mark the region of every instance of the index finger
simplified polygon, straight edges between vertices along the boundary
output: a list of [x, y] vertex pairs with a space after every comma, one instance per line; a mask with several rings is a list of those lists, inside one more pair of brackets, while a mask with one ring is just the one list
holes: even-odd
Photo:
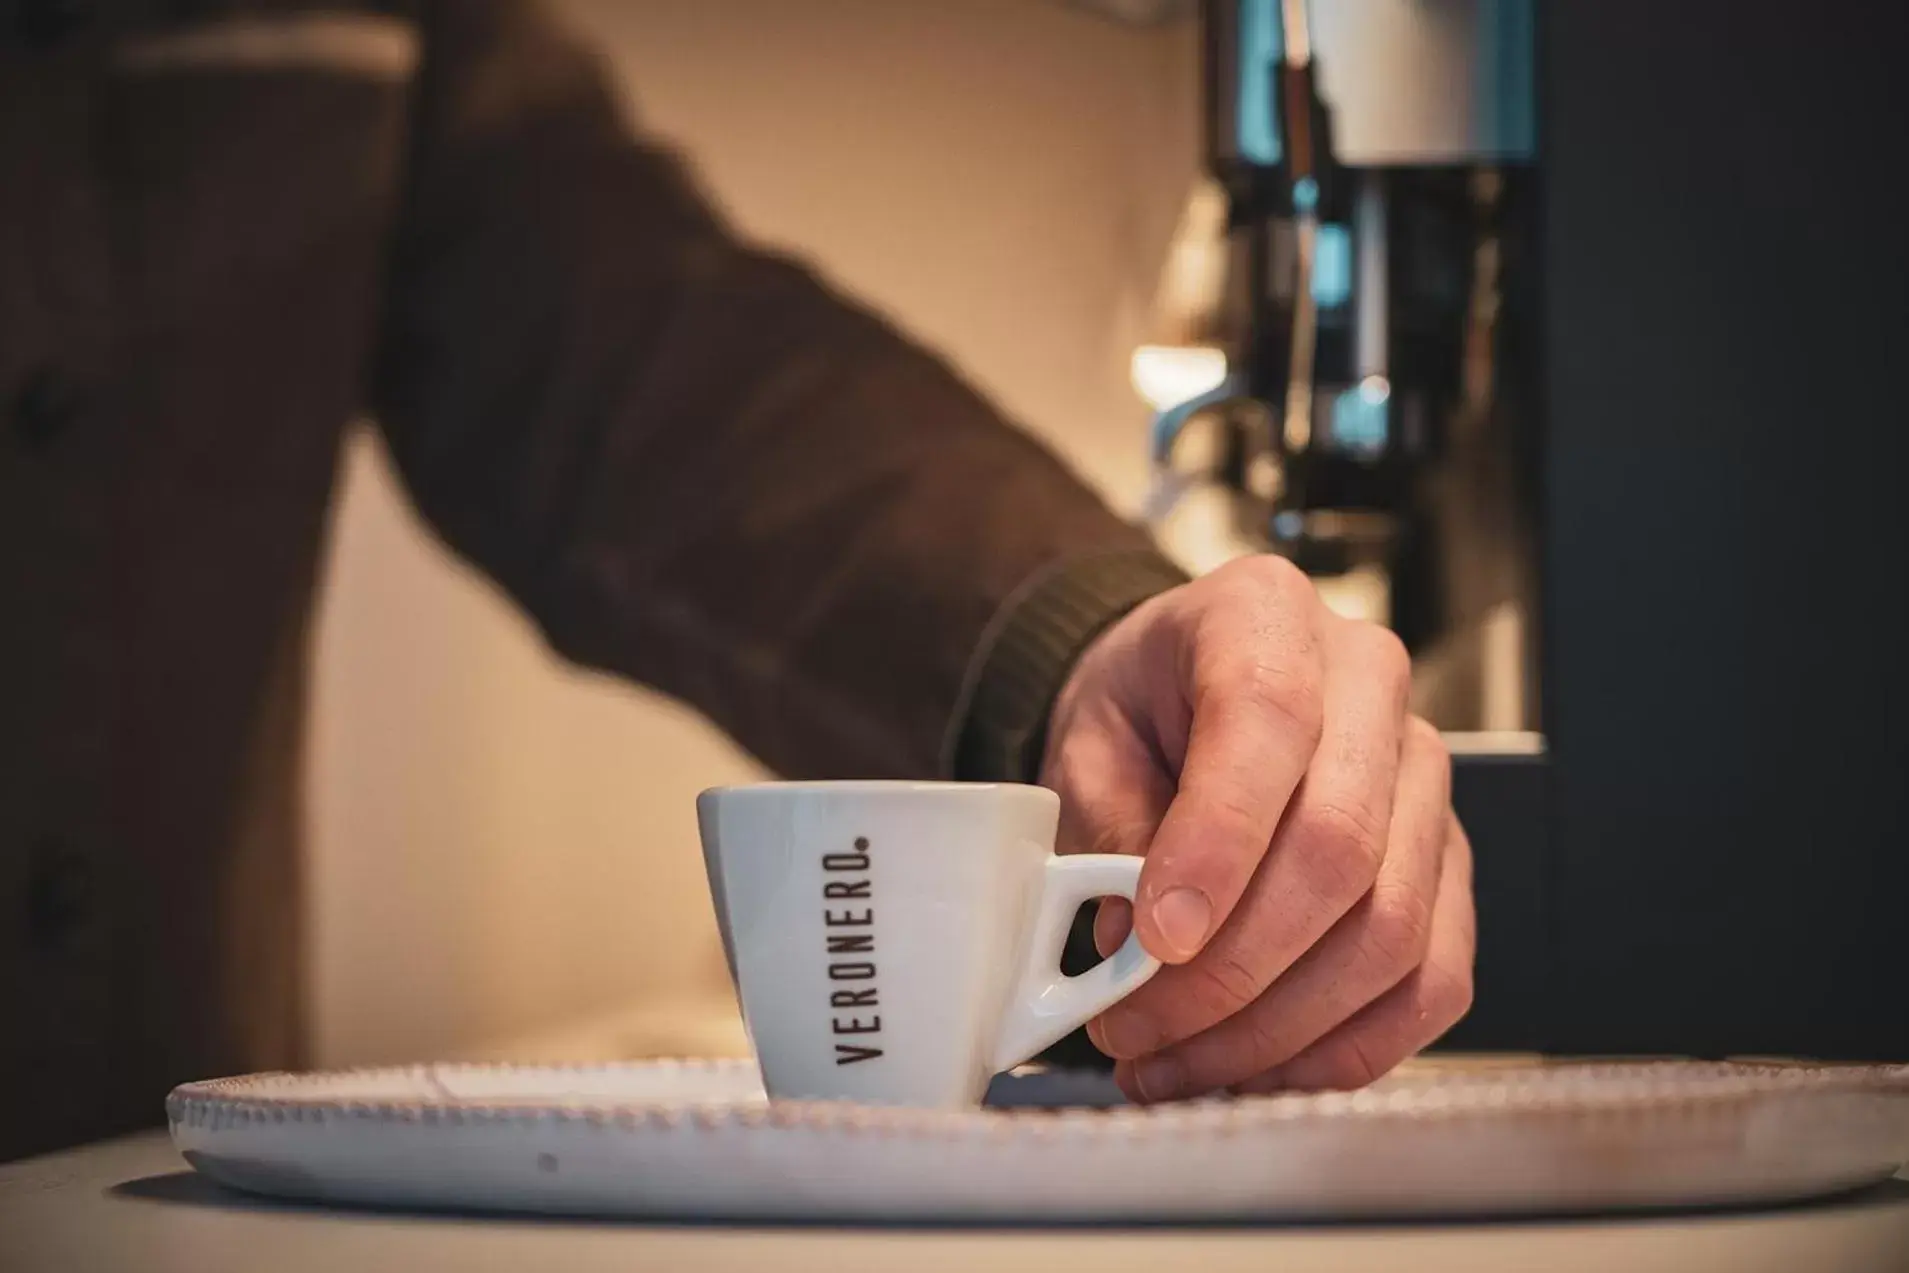
[[1240, 562], [1208, 577], [1214, 598], [1188, 620], [1181, 673], [1193, 714], [1177, 791], [1149, 850], [1136, 895], [1135, 923], [1145, 947], [1164, 962], [1183, 963], [1195, 956], [1232, 911], [1269, 846], [1282, 815], [1317, 749], [1322, 730], [1322, 664], [1316, 606], [1309, 581], [1288, 561], [1269, 557]]

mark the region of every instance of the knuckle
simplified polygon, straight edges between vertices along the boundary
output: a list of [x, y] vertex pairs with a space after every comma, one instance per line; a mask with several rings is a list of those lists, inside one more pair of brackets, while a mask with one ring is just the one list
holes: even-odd
[[1246, 558], [1222, 566], [1199, 583], [1206, 593], [1205, 602], [1194, 611], [1195, 634], [1205, 644], [1217, 647], [1233, 645], [1275, 633], [1311, 643], [1315, 616], [1309, 595], [1299, 588], [1311, 589], [1310, 581], [1284, 558]]
[[1370, 808], [1353, 801], [1317, 803], [1301, 809], [1296, 818], [1295, 838], [1304, 874], [1318, 897], [1346, 903], [1365, 894], [1375, 883], [1384, 854], [1384, 830]]
[[1474, 981], [1470, 967], [1449, 967], [1428, 965], [1420, 976], [1420, 1006], [1428, 1025], [1435, 1027], [1438, 1034], [1442, 1034], [1463, 1019], [1473, 1005]]
[[1263, 661], [1253, 661], [1245, 665], [1238, 674], [1236, 692], [1257, 710], [1265, 711], [1286, 721], [1297, 733], [1316, 745], [1323, 731], [1323, 698], [1317, 678], [1309, 670]]
[[1366, 927], [1365, 942], [1373, 968], [1389, 985], [1402, 979], [1422, 962], [1430, 939], [1431, 911], [1429, 903], [1414, 889], [1399, 887], [1374, 893]]
[[1266, 553], [1246, 558], [1244, 564], [1251, 577], [1263, 587], [1282, 593], [1300, 589], [1311, 589], [1312, 583], [1308, 576], [1290, 558], [1276, 554]]
[[1412, 661], [1404, 642], [1393, 630], [1377, 624], [1360, 624], [1366, 649], [1363, 655], [1368, 675], [1381, 684], [1394, 691], [1402, 704], [1409, 691], [1412, 674]]
[[1301, 585], [1309, 585], [1306, 575], [1288, 558], [1272, 553], [1262, 553], [1239, 558], [1224, 565], [1214, 572], [1215, 578], [1229, 587], [1261, 592], [1267, 591], [1284, 592]]
[[1447, 864], [1465, 872], [1468, 881], [1472, 862], [1472, 849], [1468, 834], [1459, 818], [1454, 812], [1447, 822]]
[[1343, 1090], [1351, 1090], [1365, 1087], [1381, 1078], [1391, 1067], [1373, 1052], [1356, 1032], [1349, 1032], [1330, 1044], [1313, 1066], [1314, 1086]]
[[1239, 1046], [1234, 1054], [1238, 1069], [1251, 1073], [1263, 1072], [1292, 1058], [1297, 1048], [1278, 1014], [1257, 1010], [1241, 1017]]
[[1453, 944], [1465, 966], [1469, 969], [1475, 961], [1478, 936], [1476, 910], [1467, 880], [1458, 903], [1450, 907], [1453, 932]]
[[1408, 730], [1412, 745], [1427, 761], [1449, 774], [1451, 763], [1449, 748], [1438, 728], [1422, 717], [1415, 715], [1408, 720]]
[[1188, 998], [1216, 1022], [1256, 999], [1264, 987], [1256, 971], [1235, 951], [1219, 949], [1187, 966], [1192, 983]]

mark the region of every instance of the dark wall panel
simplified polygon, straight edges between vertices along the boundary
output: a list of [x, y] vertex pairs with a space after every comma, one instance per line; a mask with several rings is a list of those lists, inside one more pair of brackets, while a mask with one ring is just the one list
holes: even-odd
[[1909, 587], [1902, 435], [1909, 425], [1909, 41], [1904, 5], [1838, 0], [1807, 5], [1573, 0], [1541, 6], [1539, 75], [1544, 214], [1546, 697], [1552, 761], [1547, 897], [1554, 975], [1546, 1006], [1555, 1043], [1584, 1051], [1777, 1052], [1909, 1058], [1909, 836], [1905, 836], [1905, 587]]

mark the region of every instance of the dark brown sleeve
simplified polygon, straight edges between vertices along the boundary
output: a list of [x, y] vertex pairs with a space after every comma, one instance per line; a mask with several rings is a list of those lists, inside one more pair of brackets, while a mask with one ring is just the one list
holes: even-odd
[[501, 583], [567, 658], [631, 676], [692, 703], [782, 774], [1023, 776], [1029, 739], [1074, 655], [1113, 616], [1178, 579], [1139, 530], [1119, 520], [1048, 452], [1010, 425], [945, 366], [793, 261], [737, 240], [669, 155], [625, 130], [601, 69], [531, 6], [494, 0], [449, 0], [428, 9], [407, 203], [395, 241], [373, 404], [413, 498], [450, 544]]

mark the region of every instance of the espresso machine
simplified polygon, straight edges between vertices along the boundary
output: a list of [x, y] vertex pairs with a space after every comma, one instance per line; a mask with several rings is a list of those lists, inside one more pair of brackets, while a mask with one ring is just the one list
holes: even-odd
[[[1389, 625], [1413, 653], [1414, 710], [1442, 729], [1454, 753], [1453, 799], [1474, 843], [1479, 927], [1493, 936], [1477, 962], [1478, 1005], [1446, 1044], [1472, 1048], [1528, 1047], [1539, 1037], [1548, 923], [1544, 830], [1549, 759], [1538, 697], [1539, 383], [1534, 17], [1530, 0], [1070, 0], [1103, 16], [1144, 27], [1198, 24], [1201, 164], [1159, 271], [1148, 341], [1132, 352], [1132, 387], [1153, 409], [1147, 443], [1154, 478], [1144, 513], [1165, 546], [1198, 572], [1243, 553], [1282, 553], [1306, 571], [1334, 608]], [[1078, 972], [1096, 961], [1085, 912], [1070, 937], [1063, 967]], [[1049, 1054], [1060, 1064], [1101, 1065], [1092, 1043], [1077, 1033]]]
[[1414, 649], [1416, 708], [1449, 732], [1454, 804], [1474, 847], [1478, 945], [1474, 1009], [1444, 1046], [1561, 1055], [1909, 1059], [1904, 838], [1904, 550], [1899, 377], [1903, 339], [1906, 197], [1891, 165], [1874, 160], [1908, 109], [1899, 8], [1832, 0], [1814, 10], [1805, 56], [1789, 13], [1709, 0], [1669, 6], [1581, 0], [1215, 0], [1068, 0], [1130, 23], [1168, 24], [1200, 61], [1204, 169], [1160, 274], [1156, 328], [1133, 356], [1134, 388], [1154, 407], [1155, 519], [1164, 531], [1195, 510], [1229, 534], [1196, 568], [1231, 550], [1286, 552], [1343, 603], [1348, 582], [1382, 580], [1375, 607]]
[[1361, 614], [1392, 626], [1415, 656], [1418, 710], [1446, 730], [1536, 730], [1535, 502], [1532, 17], [1529, 0], [1336, 0], [1313, 9], [1303, 0], [1205, 0], [1191, 16], [1200, 24], [1203, 166], [1162, 272], [1153, 342], [1134, 352], [1133, 383], [1155, 408], [1149, 444], [1156, 480], [1147, 514], [1165, 529], [1190, 497], [1224, 500], [1232, 550], [1283, 553]]

